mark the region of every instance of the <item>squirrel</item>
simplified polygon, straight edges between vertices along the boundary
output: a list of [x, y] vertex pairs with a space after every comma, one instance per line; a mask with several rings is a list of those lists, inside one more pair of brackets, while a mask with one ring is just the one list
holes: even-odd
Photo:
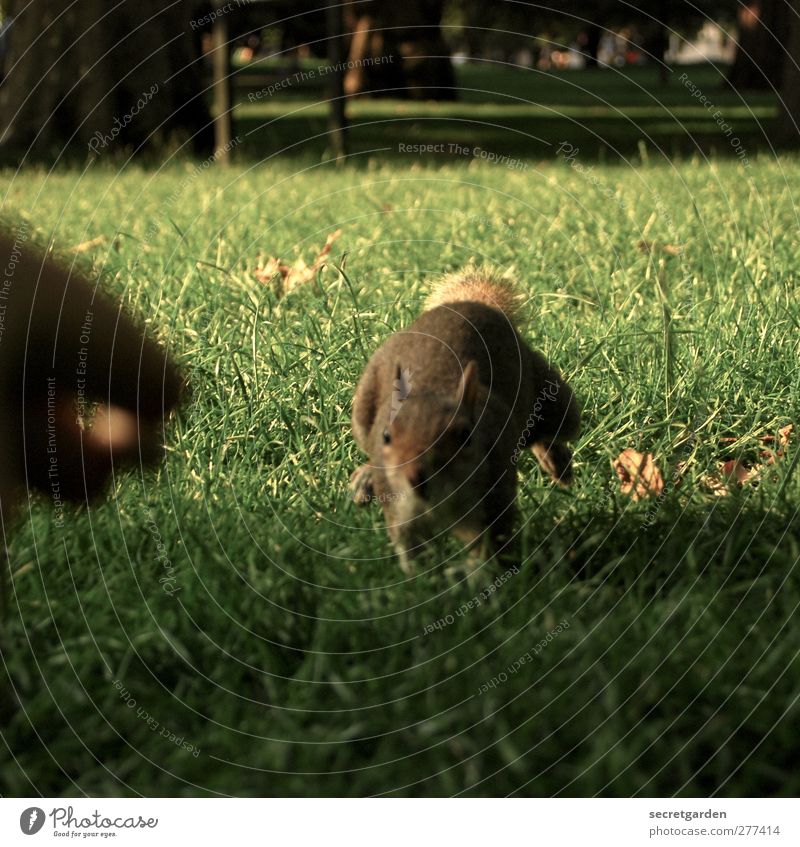
[[451, 532], [471, 550], [488, 559], [513, 554], [518, 458], [529, 447], [543, 470], [563, 486], [572, 482], [572, 454], [566, 442], [577, 438], [581, 411], [572, 391], [555, 367], [526, 344], [516, 327], [519, 297], [511, 282], [488, 269], [471, 266], [445, 277], [429, 298], [420, 317], [407, 328], [391, 335], [368, 361], [353, 397], [352, 430], [356, 443], [370, 458], [351, 475], [353, 498], [360, 506], [377, 500], [382, 505], [389, 535], [404, 572], [411, 575], [415, 570], [413, 559], [438, 535]]
[[167, 353], [124, 313], [117, 302], [102, 295], [96, 283], [70, 264], [62, 265], [33, 245], [29, 225], [20, 223], [12, 236], [0, 232], [0, 260], [6, 268], [0, 282], [0, 518], [5, 521], [18, 513], [27, 487], [47, 492], [55, 506], [63, 500], [83, 501], [102, 492], [113, 471], [124, 464], [156, 461], [162, 454], [161, 428], [170, 411], [177, 407], [185, 387], [183, 378]]

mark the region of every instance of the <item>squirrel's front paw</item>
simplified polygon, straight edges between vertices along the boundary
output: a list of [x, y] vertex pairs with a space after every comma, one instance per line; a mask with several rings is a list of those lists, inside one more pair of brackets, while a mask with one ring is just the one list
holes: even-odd
[[360, 506], [364, 506], [370, 503], [374, 497], [374, 493], [372, 481], [372, 470], [369, 464], [364, 464], [353, 472], [350, 478], [350, 489], [355, 503]]
[[554, 481], [564, 486], [570, 485], [573, 481], [572, 458], [571, 450], [563, 443], [555, 441], [548, 445], [539, 441], [532, 445], [532, 451], [540, 466]]
[[416, 565], [411, 555], [403, 547], [398, 547], [396, 550], [401, 571], [408, 577], [412, 577], [416, 575], [417, 570]]

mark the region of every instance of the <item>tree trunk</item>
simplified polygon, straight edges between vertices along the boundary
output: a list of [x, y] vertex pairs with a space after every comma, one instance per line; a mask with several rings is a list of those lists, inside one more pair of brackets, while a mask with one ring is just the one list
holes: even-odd
[[791, 0], [790, 11], [789, 37], [787, 47], [789, 55], [785, 57], [782, 85], [780, 94], [779, 141], [797, 146], [800, 142], [800, 0]]
[[329, 63], [335, 70], [329, 74], [328, 86], [329, 110], [328, 129], [330, 136], [332, 150], [339, 161], [346, 155], [346, 120], [345, 107], [344, 72], [341, 67], [344, 57], [344, 25], [341, 4], [331, 4], [326, 11], [327, 51]]
[[232, 139], [232, 113], [231, 56], [228, 22], [226, 15], [221, 15], [213, 24], [211, 33], [212, 47], [210, 52], [213, 72], [213, 84], [214, 152], [215, 159], [219, 162], [227, 163]]
[[662, 87], [669, 85], [670, 71], [666, 58], [669, 47], [669, 40], [666, 22], [658, 22], [656, 26], [656, 31], [654, 35], [652, 49], [652, 55], [658, 63], [659, 75], [659, 81]]
[[0, 90], [0, 147], [7, 157], [54, 157], [66, 152], [102, 154], [125, 147], [136, 149], [161, 143], [176, 132], [195, 135], [201, 148], [209, 144], [208, 112], [201, 95], [201, 69], [193, 42], [191, 21], [193, 4], [188, 0], [169, 5], [155, 0], [122, 0], [114, 5], [99, 0], [3, 0], [4, 15], [13, 18], [6, 66], [8, 73]]
[[780, 48], [790, 26], [790, 13], [786, 0], [756, 0], [739, 8], [737, 16], [739, 32], [736, 55], [728, 76], [728, 81], [734, 89], [752, 89], [777, 90], [781, 87], [784, 51]]
[[402, 4], [389, 0], [373, 0], [350, 5], [345, 20], [352, 34], [348, 59], [350, 64], [345, 77], [345, 90], [348, 95], [368, 93], [422, 99], [452, 100], [456, 98], [456, 84], [448, 49], [440, 30], [444, 0], [403, 0]]

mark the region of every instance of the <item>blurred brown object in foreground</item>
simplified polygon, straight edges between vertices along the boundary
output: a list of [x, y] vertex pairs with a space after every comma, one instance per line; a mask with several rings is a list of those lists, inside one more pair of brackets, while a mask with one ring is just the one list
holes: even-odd
[[58, 520], [65, 500], [85, 500], [100, 493], [113, 469], [123, 465], [154, 461], [160, 455], [162, 422], [178, 402], [182, 388], [181, 377], [163, 349], [152, 341], [125, 315], [120, 306], [101, 294], [79, 271], [60, 266], [29, 244], [29, 229], [21, 225], [14, 234], [0, 236], [0, 516], [6, 522], [27, 489], [38, 489], [50, 497]]

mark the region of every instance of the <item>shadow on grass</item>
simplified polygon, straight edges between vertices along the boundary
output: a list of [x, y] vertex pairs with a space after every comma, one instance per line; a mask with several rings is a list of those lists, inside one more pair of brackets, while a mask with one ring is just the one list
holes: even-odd
[[776, 586], [796, 567], [796, 544], [800, 538], [800, 516], [788, 502], [770, 503], [757, 492], [742, 491], [725, 498], [700, 498], [684, 507], [676, 501], [616, 505], [603, 511], [577, 510], [558, 520], [556, 527], [543, 542], [532, 523], [521, 531], [529, 553], [538, 548], [534, 560], [557, 562], [568, 567], [575, 581], [627, 590], [637, 584], [666, 593], [682, 583], [690, 584], [702, 578], [704, 592], [713, 584], [721, 590], [735, 582], [746, 586], [763, 579]]
[[[261, 637], [231, 631], [230, 621], [209, 615], [207, 599], [187, 591], [187, 611], [208, 616], [202, 633], [172, 621], [181, 650], [202, 666], [204, 674], [190, 674], [161, 631], [138, 631], [139, 654], [104, 672], [100, 656], [71, 650], [87, 691], [78, 686], [45, 628], [3, 644], [2, 730], [19, 760], [0, 774], [4, 793], [62, 794], [71, 784], [94, 795], [153, 793], [307, 796], [419, 795], [628, 796], [636, 793], [692, 796], [793, 795], [799, 787], [793, 760], [797, 694], [795, 641], [783, 635], [797, 595], [798, 521], [789, 503], [774, 502], [757, 492], [682, 508], [671, 500], [625, 507], [613, 500], [600, 509], [581, 503], [546, 533], [543, 522], [564, 513], [563, 501], [543, 504], [539, 518], [522, 532], [532, 560], [491, 598], [465, 615], [454, 614], [471, 590], [426, 602], [433, 582], [424, 579], [393, 595], [392, 609], [377, 607], [363, 620], [336, 615], [336, 604], [302, 606], [315, 620], [271, 613]], [[216, 595], [242, 605], [237, 573], [218, 568], [209, 574]], [[563, 619], [570, 625], [516, 673], [505, 672]], [[117, 693], [115, 673], [158, 726], [158, 732]], [[88, 710], [96, 710], [89, 735], [75, 735]], [[450, 612], [453, 622], [428, 635], [425, 628]], [[113, 633], [98, 641], [104, 653], [115, 654]], [[230, 658], [203, 648], [209, 642], [232, 650]], [[13, 705], [8, 670], [25, 707]], [[181, 744], [162, 737], [160, 729], [174, 730]], [[303, 597], [282, 603], [296, 611]], [[208, 695], [213, 680], [225, 683]]]
[[[385, 98], [356, 99], [348, 102], [349, 125], [348, 144], [350, 154], [371, 154], [428, 164], [493, 155], [512, 158], [552, 158], [564, 142], [579, 150], [582, 159], [613, 162], [636, 156], [715, 155], [743, 159], [763, 149], [771, 150], [777, 113], [776, 97], [762, 93], [741, 94], [730, 89], [719, 71], [710, 66], [674, 67], [668, 85], [660, 86], [655, 68], [548, 73], [527, 69], [471, 65], [459, 68], [460, 99], [455, 103]], [[235, 131], [245, 142], [238, 150], [247, 157], [259, 158], [276, 154], [324, 157], [329, 151], [325, 91], [318, 79], [296, 83], [274, 95], [258, 97], [266, 88], [250, 85], [246, 72], [237, 78], [238, 106], [235, 115]], [[404, 145], [439, 145], [440, 149], [421, 154], [404, 152]], [[275, 80], [293, 79], [290, 70], [274, 76]], [[457, 147], [481, 148], [483, 155]]]

